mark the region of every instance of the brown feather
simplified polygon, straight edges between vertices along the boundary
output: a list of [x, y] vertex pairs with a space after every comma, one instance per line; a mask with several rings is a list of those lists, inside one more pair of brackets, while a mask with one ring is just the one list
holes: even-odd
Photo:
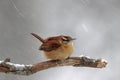
[[50, 51], [55, 50], [61, 46], [61, 45], [58, 41], [54, 40], [50, 40], [52, 41], [47, 41], [41, 45], [39, 49], [42, 50], [46, 51]]
[[31, 35], [32, 35], [36, 38], [43, 43], [45, 42], [45, 40], [41, 38], [41, 37], [34, 33], [31, 33]]

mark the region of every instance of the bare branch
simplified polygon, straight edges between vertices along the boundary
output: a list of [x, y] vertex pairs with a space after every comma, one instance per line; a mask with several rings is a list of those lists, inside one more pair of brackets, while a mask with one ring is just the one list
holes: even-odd
[[30, 75], [39, 71], [44, 70], [50, 68], [62, 66], [66, 66], [81, 67], [88, 67], [99, 68], [103, 68], [107, 65], [107, 61], [106, 61], [102, 59], [94, 59], [86, 56], [82, 56], [80, 57], [71, 57], [65, 60], [51, 60], [43, 62], [42, 62], [35, 64], [30, 65], [18, 64], [12, 63], [10, 62], [10, 58], [6, 58], [4, 61], [0, 61], [0, 72], [8, 73], [12, 74], [25, 75]]

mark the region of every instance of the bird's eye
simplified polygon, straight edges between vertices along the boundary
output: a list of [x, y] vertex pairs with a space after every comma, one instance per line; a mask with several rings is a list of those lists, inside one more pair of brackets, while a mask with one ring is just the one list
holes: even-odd
[[68, 42], [71, 40], [65, 39], [67, 40], [62, 40]]
[[69, 43], [71, 41], [67, 40], [63, 40], [63, 43]]
[[70, 40], [66, 38], [61, 39], [63, 40], [63, 43], [67, 43], [71, 41]]
[[64, 37], [62, 37], [63, 42], [64, 41], [68, 41], [68, 39]]
[[75, 39], [73, 39], [69, 36], [62, 36], [63, 43], [68, 43], [72, 41], [73, 40]]

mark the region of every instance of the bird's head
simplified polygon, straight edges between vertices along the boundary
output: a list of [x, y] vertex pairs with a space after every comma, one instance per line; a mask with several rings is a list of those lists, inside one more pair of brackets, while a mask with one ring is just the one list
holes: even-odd
[[61, 38], [63, 43], [64, 43], [66, 44], [71, 42], [76, 39], [69, 36], [63, 36], [62, 34]]

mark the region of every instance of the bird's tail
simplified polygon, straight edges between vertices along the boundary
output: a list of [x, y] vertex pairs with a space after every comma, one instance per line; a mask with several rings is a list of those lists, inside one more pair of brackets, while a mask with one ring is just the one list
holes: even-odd
[[43, 43], [45, 42], [45, 40], [41, 38], [41, 37], [34, 33], [31, 33], [31, 35], [32, 35], [36, 38]]

